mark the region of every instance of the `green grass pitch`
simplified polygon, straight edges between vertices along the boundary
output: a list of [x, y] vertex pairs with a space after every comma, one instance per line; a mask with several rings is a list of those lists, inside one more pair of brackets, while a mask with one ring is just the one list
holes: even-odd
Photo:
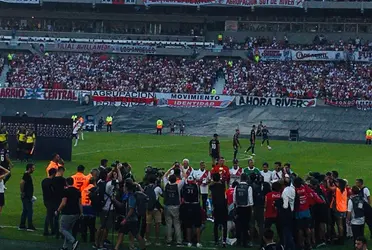
[[[203, 160], [210, 164], [211, 160], [208, 154], [208, 147], [209, 137], [196, 137], [163, 135], [163, 136], [114, 133], [84, 133], [85, 141], [79, 141], [79, 145], [73, 148], [73, 160], [65, 164], [67, 177], [76, 172], [76, 167], [80, 164], [84, 164], [88, 173], [90, 169], [98, 167], [101, 159], [106, 157], [111, 162], [117, 160], [129, 162], [132, 166], [134, 175], [138, 179], [143, 178], [144, 167], [148, 165], [168, 169], [174, 161], [180, 161], [185, 158], [189, 159], [192, 167], [198, 168], [199, 161]], [[367, 185], [372, 185], [370, 178], [371, 174], [372, 147], [364, 145], [319, 143], [276, 141], [271, 141], [272, 150], [270, 152], [265, 146], [261, 147], [258, 141], [256, 147], [255, 166], [261, 168], [263, 162], [268, 162], [272, 168], [274, 161], [287, 162], [291, 163], [293, 170], [302, 176], [310, 171], [319, 171], [323, 172], [333, 170], [339, 171], [341, 177], [349, 180], [349, 184], [353, 185], [355, 178], [364, 178]], [[22, 240], [37, 242], [45, 242], [49, 244], [55, 244], [56, 240], [47, 238], [42, 236], [45, 210], [42, 200], [41, 187], [41, 182], [45, 175], [45, 168], [48, 162], [36, 162], [36, 170], [34, 174], [35, 195], [38, 199], [34, 206], [34, 224], [39, 230], [33, 233], [17, 231], [22, 209], [19, 188], [19, 183], [26, 164], [17, 162], [12, 172], [12, 176], [7, 185], [6, 196], [6, 204], [0, 217], [0, 225], [6, 226], [0, 232], [0, 239], [9, 239], [15, 242]], [[228, 165], [231, 166], [231, 160], [233, 156], [232, 138], [220, 138], [222, 155], [228, 160]], [[243, 153], [250, 143], [245, 139], [241, 139], [242, 148], [239, 153], [240, 167], [246, 167], [248, 156]], [[207, 246], [212, 239], [212, 232], [209, 226], [203, 236], [204, 245]], [[347, 246], [338, 250], [351, 249], [351, 243]], [[81, 249], [90, 249], [88, 245], [82, 245]]]

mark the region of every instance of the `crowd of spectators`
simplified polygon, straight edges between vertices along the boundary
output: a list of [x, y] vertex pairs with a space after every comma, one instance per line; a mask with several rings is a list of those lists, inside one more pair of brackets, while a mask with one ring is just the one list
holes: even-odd
[[48, 88], [63, 88], [87, 90], [102, 89], [122, 91], [144, 91], [194, 93], [209, 93], [214, 83], [217, 67], [212, 60], [192, 60], [181, 58], [139, 57], [114, 57], [78, 54], [50, 54], [49, 56], [41, 57], [28, 54], [16, 54], [11, 64], [11, 69], [8, 75], [8, 80], [9, 86], [15, 87]]
[[182, 93], [210, 93], [217, 78], [217, 73], [223, 71], [226, 83], [222, 94], [233, 95], [243, 94], [256, 96], [306, 98], [323, 97], [347, 100], [359, 98], [372, 99], [372, 69], [370, 64], [343, 62], [298, 62], [294, 61], [282, 62], [264, 62], [254, 63], [246, 60], [204, 59], [153, 57], [115, 57], [81, 54], [53, 54], [43, 57], [27, 54], [16, 54], [11, 64], [11, 69], [8, 75], [8, 85], [14, 87], [47, 88], [64, 88], [86, 90], [102, 89], [122, 91], [146, 91]]
[[3, 69], [5, 60], [3, 59], [5, 58], [0, 58], [0, 73]]

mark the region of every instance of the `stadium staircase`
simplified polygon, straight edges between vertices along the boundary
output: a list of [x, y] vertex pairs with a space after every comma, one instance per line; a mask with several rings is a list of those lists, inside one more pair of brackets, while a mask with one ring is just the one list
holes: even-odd
[[1, 73], [0, 78], [0, 87], [5, 87], [5, 84], [7, 80], [7, 73], [9, 72], [9, 68], [8, 64], [5, 64]]
[[223, 92], [224, 86], [225, 88], [225, 83], [226, 83], [225, 79], [223, 75], [219, 75], [219, 76], [216, 81], [215, 80], [214, 86], [213, 86], [216, 91], [217, 94], [222, 94]]

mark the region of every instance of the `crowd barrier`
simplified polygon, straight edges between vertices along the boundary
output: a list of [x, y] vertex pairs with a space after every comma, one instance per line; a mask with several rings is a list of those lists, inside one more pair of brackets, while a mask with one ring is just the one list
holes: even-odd
[[[87, 90], [48, 89], [18, 88], [0, 88], [0, 99], [12, 99], [65, 101], [80, 102], [81, 105], [106, 106], [123, 107], [146, 106], [169, 107], [178, 107], [195, 108], [199, 107], [222, 108], [226, 108], [231, 105], [238, 106], [251, 106], [262, 107], [266, 106], [285, 107], [307, 108], [316, 107], [317, 102], [317, 98], [303, 98], [305, 99], [282, 97], [269, 97], [247, 96], [243, 95], [237, 96], [222, 95], [202, 94], [143, 92], [111, 91], [107, 90], [95, 90], [91, 91]], [[354, 107], [360, 110], [372, 110], [372, 101], [366, 100], [343, 100], [327, 98], [323, 101], [326, 105], [345, 108]]]

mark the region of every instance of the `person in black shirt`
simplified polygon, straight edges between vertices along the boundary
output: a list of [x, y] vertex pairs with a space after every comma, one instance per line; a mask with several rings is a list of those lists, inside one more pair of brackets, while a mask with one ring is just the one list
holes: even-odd
[[217, 159], [217, 161], [218, 161], [220, 157], [220, 143], [218, 139], [218, 134], [214, 134], [212, 140], [210, 140], [209, 145], [209, 155], [211, 156], [212, 160], [212, 165], [215, 165]]
[[[56, 211], [62, 201], [63, 193], [66, 186], [66, 181], [64, 177], [63, 176], [65, 171], [65, 167], [59, 167], [55, 176], [52, 180], [53, 196], [53, 203], [54, 211]], [[58, 216], [54, 216], [54, 224], [53, 222], [54, 230], [51, 230], [55, 232], [57, 240], [60, 236], [59, 227], [59, 216], [57, 215]]]
[[228, 217], [227, 202], [225, 196], [225, 184], [221, 182], [221, 177], [219, 173], [214, 173], [212, 177], [213, 181], [213, 182], [210, 186], [211, 193], [213, 204], [214, 227], [214, 237], [215, 245], [218, 246], [218, 229], [221, 224], [223, 228], [223, 246], [225, 249], [226, 245], [227, 231], [227, 221]]
[[258, 136], [262, 136], [262, 134], [263, 124], [261, 120], [258, 126], [256, 135]]
[[201, 210], [199, 198], [200, 196], [198, 187], [192, 175], [188, 176], [186, 184], [183, 187], [181, 191], [181, 196], [184, 201], [184, 205], [181, 212], [181, 217], [183, 222], [186, 229], [187, 235], [188, 247], [192, 247], [192, 229], [195, 228], [196, 230], [196, 235], [197, 247], [203, 247], [200, 243], [200, 235], [201, 231], [200, 229], [202, 222], [201, 214]]
[[[3, 149], [0, 150], [0, 165], [8, 170], [11, 170], [12, 167], [13, 169], [13, 165], [10, 159], [9, 155], [8, 144], [6, 144]], [[5, 177], [4, 182], [4, 186], [9, 179], [10, 179], [11, 175], [12, 174], [9, 174]]]
[[31, 232], [36, 230], [33, 224], [33, 200], [32, 202], [34, 190], [33, 181], [31, 176], [34, 171], [35, 171], [35, 167], [34, 164], [30, 163], [26, 165], [26, 171], [23, 176], [20, 185], [21, 196], [22, 204], [23, 208], [21, 216], [21, 220], [19, 228], [19, 230], [26, 230], [25, 223], [26, 225], [26, 218], [28, 221], [28, 226], [27, 231]]
[[241, 145], [239, 141], [239, 137], [240, 133], [239, 129], [236, 129], [236, 131], [233, 137], [233, 144], [234, 154], [233, 159], [236, 159], [238, 151], [239, 146], [241, 149]]
[[185, 130], [185, 124], [183, 120], [181, 120], [180, 125], [180, 133], [183, 137]]
[[80, 191], [73, 186], [74, 182], [73, 178], [69, 177], [66, 180], [67, 187], [64, 191], [62, 201], [55, 213], [57, 215], [61, 212], [60, 227], [61, 225], [60, 231], [65, 237], [62, 249], [60, 250], [68, 250], [68, 242], [72, 243], [72, 250], [76, 250], [79, 244], [79, 243], [72, 235], [72, 230], [74, 225], [82, 214], [81, 195]]
[[173, 134], [174, 134], [175, 130], [176, 124], [173, 119], [172, 121], [171, 119], [170, 124], [170, 133]]
[[266, 229], [263, 235], [263, 239], [265, 243], [265, 246], [261, 248], [263, 249], [261, 250], [284, 250], [284, 247], [282, 245], [275, 243], [273, 239], [274, 239], [274, 232], [270, 229]]
[[250, 149], [252, 152], [253, 157], [255, 155], [254, 151], [256, 138], [256, 131], [255, 133], [256, 128], [254, 124], [253, 126], [250, 134], [250, 144], [249, 148], [244, 152], [247, 153]]
[[57, 170], [53, 168], [48, 171], [48, 177], [43, 180], [41, 184], [42, 188], [43, 197], [44, 205], [46, 208], [46, 214], [44, 226], [44, 236], [48, 236], [49, 234], [49, 225], [51, 229], [51, 234], [53, 235], [55, 234], [54, 229], [55, 229], [54, 224], [54, 217], [55, 207], [53, 203], [53, 198], [54, 194], [52, 185], [53, 183], [52, 179], [55, 177]]
[[263, 141], [262, 140], [261, 146], [263, 146], [266, 140], [268, 148], [270, 147], [269, 143], [269, 139], [268, 134], [270, 134], [270, 133], [267, 128], [266, 126], [263, 126], [261, 133], [262, 133], [262, 137]]

